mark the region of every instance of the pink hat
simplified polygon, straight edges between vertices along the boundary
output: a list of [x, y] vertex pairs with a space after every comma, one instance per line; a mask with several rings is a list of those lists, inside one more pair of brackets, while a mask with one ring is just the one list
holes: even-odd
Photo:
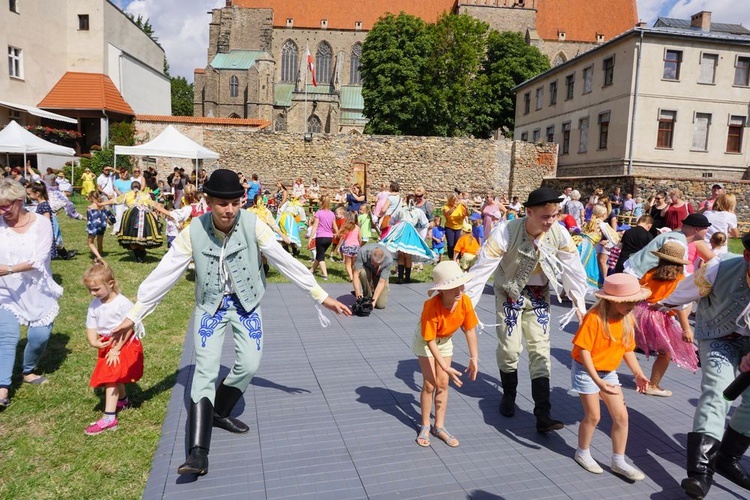
[[646, 288], [642, 288], [636, 276], [625, 273], [617, 273], [606, 277], [604, 281], [604, 287], [594, 294], [598, 298], [615, 302], [636, 302], [647, 299], [651, 294], [651, 291]]

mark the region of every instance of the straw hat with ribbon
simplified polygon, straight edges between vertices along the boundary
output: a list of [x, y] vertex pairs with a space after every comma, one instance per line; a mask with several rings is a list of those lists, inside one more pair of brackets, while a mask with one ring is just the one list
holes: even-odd
[[428, 295], [432, 295], [433, 292], [441, 290], [447, 290], [455, 288], [465, 284], [470, 281], [472, 277], [470, 274], [463, 272], [455, 261], [444, 261], [437, 264], [433, 270], [433, 276], [434, 286], [428, 291]]
[[676, 264], [686, 265], [690, 263], [684, 258], [685, 253], [685, 249], [678, 241], [666, 241], [658, 251], [652, 251], [653, 254], [663, 260]]
[[636, 276], [624, 273], [617, 273], [606, 277], [604, 281], [604, 285], [602, 289], [595, 293], [596, 298], [607, 300], [614, 302], [638, 302], [647, 298], [651, 295], [651, 291], [646, 288], [642, 288]]

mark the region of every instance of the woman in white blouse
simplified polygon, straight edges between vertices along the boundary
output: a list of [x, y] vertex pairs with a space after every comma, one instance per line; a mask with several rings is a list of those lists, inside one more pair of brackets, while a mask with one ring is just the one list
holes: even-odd
[[14, 366], [16, 349], [20, 336], [20, 325], [28, 326], [27, 343], [24, 353], [22, 370], [24, 383], [43, 384], [48, 380], [34, 372], [38, 362], [46, 348], [54, 321], [59, 311], [58, 300], [64, 290], [53, 280], [50, 267], [52, 240], [52, 228], [47, 219], [24, 208], [25, 188], [18, 182], [7, 178], [0, 180], [0, 241], [4, 242], [0, 246], [0, 411], [9, 405], [9, 389]]
[[[711, 224], [706, 233], [704, 240], [710, 247], [710, 241], [713, 234], [717, 232], [722, 232], [726, 234], [727, 238], [737, 238], [740, 236], [738, 226], [738, 221], [735, 212], [737, 202], [735, 194], [721, 194], [716, 199], [711, 210], [705, 211], [704, 214]], [[728, 245], [723, 245], [719, 251], [719, 256], [728, 252]]]

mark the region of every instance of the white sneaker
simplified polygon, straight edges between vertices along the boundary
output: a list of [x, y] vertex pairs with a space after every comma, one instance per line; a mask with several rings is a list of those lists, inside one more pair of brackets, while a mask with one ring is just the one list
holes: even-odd
[[603, 470], [595, 460], [591, 459], [589, 460], [578, 454], [575, 454], [574, 459], [578, 464], [586, 470], [590, 472], [595, 474], [599, 474], [603, 473]]
[[627, 464], [620, 466], [613, 462], [612, 461], [611, 468], [613, 473], [620, 475], [628, 479], [633, 481], [637, 481], [645, 479], [645, 475], [641, 471], [634, 467]]
[[649, 387], [645, 392], [646, 395], [661, 397], [668, 397], [672, 396], [672, 392], [668, 390], [654, 387]]

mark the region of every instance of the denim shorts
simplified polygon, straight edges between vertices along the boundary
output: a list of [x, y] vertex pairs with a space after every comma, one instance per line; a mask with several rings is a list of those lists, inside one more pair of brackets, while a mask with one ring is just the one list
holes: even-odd
[[[588, 373], [583, 365], [573, 359], [571, 370], [571, 377], [572, 391], [581, 394], [597, 394], [601, 391]], [[610, 371], [597, 371], [599, 377], [607, 383], [614, 386], [620, 386], [619, 378], [616, 370]]]

